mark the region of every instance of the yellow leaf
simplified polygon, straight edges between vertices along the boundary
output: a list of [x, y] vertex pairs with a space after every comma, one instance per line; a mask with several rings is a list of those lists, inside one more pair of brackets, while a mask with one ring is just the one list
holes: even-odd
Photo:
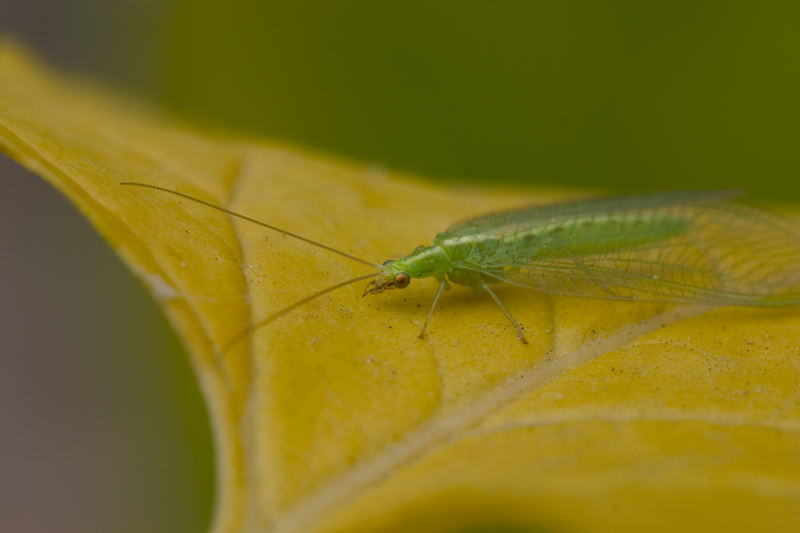
[[159, 300], [186, 344], [209, 404], [219, 460], [214, 532], [267, 531], [448, 531], [479, 524], [562, 531], [797, 530], [800, 526], [800, 311], [723, 308], [714, 310], [551, 297], [511, 288], [501, 295], [523, 325], [532, 344], [521, 346], [504, 318], [487, 297], [462, 288], [446, 293], [424, 342], [415, 338], [434, 292], [434, 282], [415, 282], [410, 288], [361, 299], [362, 286], [351, 286], [325, 296], [279, 319], [223, 355], [221, 347], [250, 323], [331, 283], [370, 272], [365, 266], [167, 194], [119, 186], [120, 181], [138, 181], [173, 188], [228, 207], [377, 262], [406, 253], [458, 218], [496, 208], [553, 198], [543, 193], [434, 186], [390, 171], [358, 165], [286, 146], [196, 133], [94, 87], [49, 73], [10, 43], [0, 48], [0, 148], [56, 185], [86, 214]]

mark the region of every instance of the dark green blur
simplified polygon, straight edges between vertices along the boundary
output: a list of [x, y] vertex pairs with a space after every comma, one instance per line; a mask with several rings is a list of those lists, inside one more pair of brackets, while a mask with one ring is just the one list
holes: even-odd
[[310, 2], [178, 0], [170, 22], [165, 68], [165, 102], [187, 117], [261, 135], [272, 136], [363, 160], [453, 181], [498, 181], [560, 187], [586, 187], [627, 191], [740, 186], [759, 199], [800, 199], [800, 60], [800, 3], [728, 1], [654, 3], [629, 1], [587, 2], [377, 2], [368, 1]]

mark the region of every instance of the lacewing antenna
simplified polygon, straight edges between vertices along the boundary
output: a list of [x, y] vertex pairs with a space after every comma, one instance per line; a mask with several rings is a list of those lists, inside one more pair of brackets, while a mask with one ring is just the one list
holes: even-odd
[[150, 184], [135, 182], [121, 182], [120, 185], [125, 186], [132, 186], [150, 189], [171, 194], [194, 202], [211, 208], [237, 218], [248, 221], [266, 228], [337, 254], [347, 258], [376, 268], [376, 264], [329, 246], [261, 221], [233, 211], [215, 204], [175, 190]]
[[380, 274], [375, 272], [337, 283], [324, 289], [318, 291], [279, 310], [273, 313], [256, 323], [251, 325], [245, 330], [231, 338], [221, 349], [222, 354], [226, 353], [237, 344], [254, 333], [257, 330], [271, 323], [297, 308], [323, 295], [348, 285], [374, 277]]
[[[378, 265], [342, 251], [264, 222], [236, 212], [215, 204], [175, 190], [155, 185], [137, 182], [120, 182], [121, 186], [132, 186], [154, 190], [174, 195], [208, 207], [240, 219], [247, 221], [326, 250], [360, 263], [376, 268]], [[321, 296], [353, 283], [378, 276], [380, 272], [374, 272], [337, 283], [318, 291], [279, 310], [247, 328], [230, 339], [222, 346], [221, 351], [223, 355], [236, 345], [259, 329], [271, 323], [297, 308]]]

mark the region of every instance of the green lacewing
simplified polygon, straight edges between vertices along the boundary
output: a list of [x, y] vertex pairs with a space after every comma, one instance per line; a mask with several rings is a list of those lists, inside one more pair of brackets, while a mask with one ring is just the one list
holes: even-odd
[[769, 307], [800, 305], [800, 232], [794, 223], [779, 216], [731, 202], [739, 193], [735, 191], [688, 191], [598, 198], [545, 205], [536, 205], [481, 215], [456, 223], [434, 237], [431, 246], [421, 246], [405, 257], [377, 264], [176, 190], [143, 183], [126, 182], [121, 185], [149, 188], [184, 198], [373, 267], [376, 271], [322, 289], [266, 317], [232, 340], [228, 346], [317, 297], [356, 282], [372, 278], [363, 296], [408, 287], [412, 279], [431, 277], [440, 282], [418, 337], [423, 337], [443, 290], [452, 283], [474, 287], [487, 293], [512, 324], [520, 341], [527, 344], [523, 330], [490, 286], [503, 283], [557, 295], [650, 302]]

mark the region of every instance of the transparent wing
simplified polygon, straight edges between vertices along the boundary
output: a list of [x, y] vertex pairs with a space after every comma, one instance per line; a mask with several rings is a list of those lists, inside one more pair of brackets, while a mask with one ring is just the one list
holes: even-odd
[[658, 214], [684, 218], [689, 222], [688, 229], [680, 234], [655, 242], [604, 249], [601, 244], [584, 254], [571, 253], [567, 243], [549, 256], [543, 255], [533, 247], [515, 247], [483, 253], [479, 251], [455, 266], [483, 273], [488, 277], [554, 294], [643, 301], [769, 306], [800, 305], [800, 234], [796, 222], [740, 205], [719, 203], [688, 205], [681, 204], [639, 209], [642, 216]]
[[436, 236], [435, 242], [450, 238], [468, 235], [481, 234], [498, 235], [510, 233], [520, 228], [543, 223], [555, 223], [573, 218], [591, 216], [597, 214], [618, 214], [649, 209], [662, 209], [675, 206], [683, 206], [716, 203], [738, 197], [742, 192], [735, 190], [724, 190], [720, 191], [685, 191], [587, 199], [552, 204], [529, 206], [486, 214], [456, 222], [445, 231]]

